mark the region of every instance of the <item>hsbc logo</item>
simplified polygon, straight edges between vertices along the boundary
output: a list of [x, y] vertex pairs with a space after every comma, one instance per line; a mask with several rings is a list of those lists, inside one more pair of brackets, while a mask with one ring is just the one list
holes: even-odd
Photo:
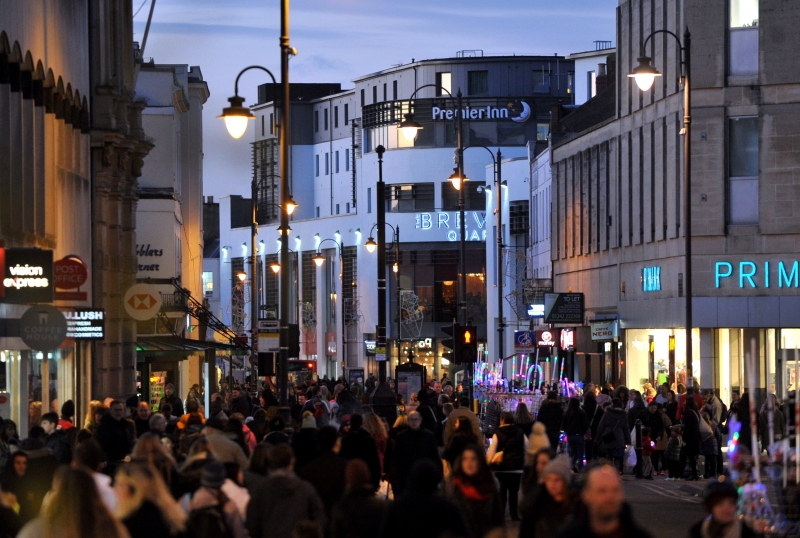
[[138, 321], [145, 321], [154, 318], [161, 308], [162, 302], [160, 293], [152, 286], [148, 284], [136, 284], [128, 289], [123, 299], [123, 304], [127, 314], [132, 318]]

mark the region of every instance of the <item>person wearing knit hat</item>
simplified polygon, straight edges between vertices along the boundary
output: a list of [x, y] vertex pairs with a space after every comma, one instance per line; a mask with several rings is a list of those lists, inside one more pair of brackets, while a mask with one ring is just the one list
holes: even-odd
[[311, 411], [305, 411], [302, 416], [301, 427], [292, 437], [291, 444], [294, 451], [295, 459], [295, 471], [299, 473], [303, 470], [306, 465], [318, 458], [321, 454], [319, 447], [317, 424], [314, 415]]
[[316, 429], [317, 426], [315, 416], [309, 411], [305, 411], [302, 417], [301, 429], [311, 428], [312, 429]]
[[218, 519], [210, 519], [209, 514], [213, 507], [218, 507], [223, 501], [222, 510], [226, 529], [233, 538], [246, 538], [247, 534], [243, 518], [233, 501], [220, 491], [227, 478], [226, 466], [217, 461], [209, 461], [203, 466], [201, 478], [201, 487], [192, 495], [188, 505], [189, 517], [187, 524], [187, 536], [199, 536], [204, 535], [204, 529], [213, 524], [218, 524]]
[[746, 523], [738, 518], [737, 513], [738, 491], [734, 483], [720, 475], [719, 479], [708, 482], [703, 492], [703, 503], [709, 515], [694, 525], [688, 533], [691, 538], [705, 538], [716, 536], [747, 538], [758, 536]]
[[526, 465], [530, 466], [534, 464], [533, 457], [541, 450], [547, 448], [551, 448], [549, 438], [546, 433], [546, 428], [544, 424], [538, 421], [534, 423], [531, 434], [530, 433], [526, 461]]
[[543, 472], [544, 482], [534, 492], [530, 501], [524, 503], [522, 508], [523, 516], [520, 528], [520, 536], [555, 536], [570, 520], [577, 498], [571, 490], [572, 479], [573, 475], [569, 458], [564, 455], [559, 455], [548, 463]]

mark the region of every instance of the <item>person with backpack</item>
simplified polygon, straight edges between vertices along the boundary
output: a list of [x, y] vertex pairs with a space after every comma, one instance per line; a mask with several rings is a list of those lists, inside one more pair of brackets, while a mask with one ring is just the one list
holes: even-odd
[[187, 534], [193, 538], [247, 538], [247, 534], [242, 517], [233, 501], [227, 498], [221, 489], [227, 478], [227, 473], [224, 465], [215, 461], [209, 461], [204, 465], [200, 483], [201, 487], [193, 494], [188, 506], [189, 513], [187, 529]]

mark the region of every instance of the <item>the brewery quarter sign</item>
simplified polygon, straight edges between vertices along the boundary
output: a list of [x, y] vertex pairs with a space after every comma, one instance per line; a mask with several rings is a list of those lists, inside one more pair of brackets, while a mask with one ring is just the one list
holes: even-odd
[[584, 317], [584, 293], [555, 293], [553, 294], [545, 294], [545, 323], [566, 324], [577, 324], [582, 325]]
[[2, 285], [4, 292], [3, 301], [9, 303], [23, 304], [28, 303], [49, 303], [53, 301], [54, 293], [53, 270], [53, 252], [49, 250], [44, 250], [32, 248], [6, 248], [5, 253], [5, 260]]

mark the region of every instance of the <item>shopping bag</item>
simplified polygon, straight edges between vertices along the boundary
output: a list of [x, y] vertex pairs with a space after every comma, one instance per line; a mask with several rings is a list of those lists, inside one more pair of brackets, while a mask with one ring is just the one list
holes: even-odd
[[634, 468], [637, 463], [637, 459], [635, 450], [632, 445], [628, 445], [625, 450], [624, 465], [624, 473], [632, 473]]

